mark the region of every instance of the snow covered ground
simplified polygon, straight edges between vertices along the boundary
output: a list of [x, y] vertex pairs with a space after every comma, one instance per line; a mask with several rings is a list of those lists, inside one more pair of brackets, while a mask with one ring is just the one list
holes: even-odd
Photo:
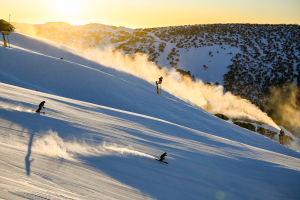
[[[191, 71], [192, 75], [203, 80], [204, 83], [214, 83], [218, 82], [219, 84], [223, 85], [223, 75], [227, 73], [229, 69], [227, 67], [232, 64], [231, 60], [233, 56], [231, 54], [235, 55], [242, 52], [238, 48], [234, 47], [230, 47], [229, 45], [224, 45], [222, 47], [217, 45], [213, 46], [208, 46], [201, 48], [196, 48], [198, 49], [191, 48], [187, 50], [183, 48], [178, 51], [180, 61], [177, 68], [187, 71]], [[162, 53], [158, 60], [159, 65], [164, 66], [169, 66], [169, 60], [166, 60], [166, 58], [171, 49], [176, 47], [176, 45], [171, 43], [166, 46], [166, 52]], [[206, 65], [206, 69], [202, 66]], [[209, 52], [212, 52], [210, 56]]]
[[[11, 48], [6, 48], [0, 43], [0, 160], [0, 198], [9, 199], [219, 199], [300, 199], [300, 154], [265, 137], [222, 120], [194, 105], [186, 102], [163, 90], [162, 95], [157, 95], [154, 84], [131, 74], [101, 65], [77, 55], [78, 51], [54, 43], [33, 38], [18, 34], [11, 34]], [[163, 152], [167, 152], [169, 165], [155, 161], [153, 157], [159, 157]], [[40, 101], [46, 101], [44, 114], [33, 113]]]

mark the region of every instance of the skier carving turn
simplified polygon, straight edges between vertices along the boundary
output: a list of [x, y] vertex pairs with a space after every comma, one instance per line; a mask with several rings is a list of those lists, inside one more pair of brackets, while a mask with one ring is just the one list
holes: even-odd
[[45, 101], [43, 101], [39, 104], [39, 108], [35, 111], [38, 113], [43, 113], [45, 112], [40, 112], [42, 108], [46, 108], [44, 107]]
[[163, 153], [160, 157], [160, 159], [155, 158], [156, 160], [167, 164], [169, 163], [165, 161], [164, 162], [165, 156], [167, 156], [167, 152]]

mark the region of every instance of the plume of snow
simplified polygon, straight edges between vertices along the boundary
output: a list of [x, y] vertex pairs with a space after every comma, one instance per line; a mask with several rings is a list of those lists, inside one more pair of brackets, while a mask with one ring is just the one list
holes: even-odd
[[155, 157], [141, 152], [129, 149], [125, 147], [121, 147], [115, 144], [108, 144], [108, 146], [105, 142], [103, 145], [103, 147], [105, 150], [109, 150], [111, 151], [122, 155], [127, 154], [140, 156], [145, 157], [151, 158], [155, 158]]
[[299, 93], [299, 88], [291, 83], [285, 85], [281, 87], [273, 87], [271, 90], [271, 94], [269, 98], [265, 101], [264, 108], [272, 113], [272, 117], [275, 119], [277, 123], [283, 126], [291, 132], [298, 137], [300, 137], [300, 108], [297, 103], [297, 96]]
[[2, 109], [10, 111], [28, 112], [30, 112], [28, 113], [32, 112], [32, 109], [28, 107], [18, 104], [14, 104], [1, 101], [0, 102], [0, 109]]
[[162, 85], [164, 90], [166, 90], [181, 99], [193, 103], [214, 114], [219, 113], [226, 115], [231, 118], [244, 120], [259, 121], [274, 127], [280, 129], [268, 115], [263, 112], [256, 106], [249, 101], [238, 96], [234, 95], [229, 92], [224, 93], [224, 89], [222, 85], [216, 86], [205, 85], [200, 79], [194, 81], [187, 77], [182, 76], [173, 69], [169, 69], [165, 67], [161, 69], [158, 68], [155, 63], [148, 61], [148, 55], [143, 54], [125, 55], [120, 52], [114, 52], [111, 47], [105, 50], [97, 50], [93, 49], [84, 55], [86, 58], [105, 66], [129, 73], [139, 77], [155, 85], [155, 81], [157, 81], [159, 77], [163, 76], [164, 77]]
[[39, 154], [46, 155], [52, 157], [65, 158], [63, 159], [69, 160], [76, 161], [76, 157], [79, 155], [88, 156], [95, 156], [118, 155], [133, 155], [151, 158], [155, 158], [153, 156], [131, 149], [127, 147], [115, 144], [107, 143], [103, 142], [102, 144], [98, 145], [91, 145], [84, 142], [70, 141], [65, 141], [60, 137], [59, 137], [58, 133], [50, 130], [45, 135], [41, 136], [35, 136], [32, 147], [32, 151]]

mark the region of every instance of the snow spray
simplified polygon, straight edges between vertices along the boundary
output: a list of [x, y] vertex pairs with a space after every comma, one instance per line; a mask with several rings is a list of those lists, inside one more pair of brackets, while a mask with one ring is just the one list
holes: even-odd
[[271, 114], [271, 117], [276, 120], [277, 123], [283, 126], [295, 135], [299, 137], [300, 135], [300, 108], [297, 104], [297, 95], [299, 91], [298, 87], [294, 85], [291, 83], [292, 84], [287, 84], [281, 87], [273, 87], [271, 90], [270, 97], [266, 99], [266, 100], [263, 105], [264, 109], [268, 110]]
[[[182, 76], [174, 69], [169, 69], [165, 67], [161, 68], [158, 68], [155, 63], [148, 61], [148, 55], [137, 53], [133, 55], [125, 55], [120, 52], [114, 52], [112, 47], [105, 50], [97, 50], [91, 49], [83, 56], [86, 58], [102, 65], [108, 67], [134, 75], [154, 84], [157, 79], [162, 76], [164, 77], [163, 85], [165, 90], [183, 100], [197, 105], [213, 114], [220, 113], [235, 119], [257, 121], [270, 125], [279, 130], [280, 129], [270, 117], [269, 117], [256, 106], [249, 101], [238, 96], [234, 95], [229, 92], [224, 93], [224, 89], [222, 85], [214, 86], [205, 85], [200, 79], [192, 80], [188, 77]], [[82, 54], [77, 53], [82, 57]]]
[[18, 104], [13, 104], [1, 101], [0, 102], [0, 109], [2, 109], [10, 111], [28, 112], [31, 113], [32, 111], [32, 109], [28, 107]]
[[79, 155], [88, 156], [100, 156], [117, 155], [115, 156], [132, 155], [146, 157], [150, 158], [154, 158], [153, 156], [134, 150], [128, 147], [123, 146], [111, 143], [104, 142], [98, 145], [94, 145], [88, 144], [84, 142], [77, 142], [76, 140], [72, 141], [65, 141], [60, 137], [59, 137], [58, 133], [50, 130], [51, 131], [47, 131], [45, 135], [41, 136], [36, 135], [33, 142], [32, 149], [33, 152], [45, 155], [52, 157], [62, 158], [67, 160], [76, 161], [76, 157]]

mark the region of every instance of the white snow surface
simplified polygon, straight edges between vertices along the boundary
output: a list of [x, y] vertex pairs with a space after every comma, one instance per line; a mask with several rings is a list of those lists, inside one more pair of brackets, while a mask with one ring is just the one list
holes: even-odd
[[[12, 44], [10, 48], [4, 48], [0, 42], [0, 198], [7, 199], [218, 199], [300, 199], [300, 153], [265, 137], [222, 120], [193, 105], [186, 103], [163, 90], [162, 95], [157, 95], [153, 84], [127, 73], [103, 66], [78, 56], [76, 50], [51, 42], [13, 33], [10, 38]], [[163, 152], [167, 152], [169, 165], [155, 161]], [[41, 101], [46, 101], [44, 113], [38, 114], [33, 112]]]

